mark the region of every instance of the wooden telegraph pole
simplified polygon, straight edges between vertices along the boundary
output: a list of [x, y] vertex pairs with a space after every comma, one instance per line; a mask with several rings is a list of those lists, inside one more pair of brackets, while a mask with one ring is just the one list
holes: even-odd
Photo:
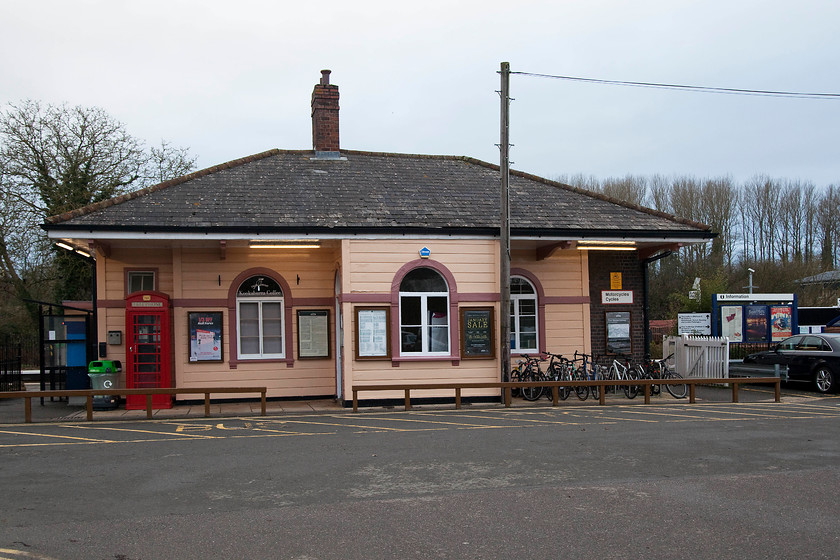
[[509, 177], [509, 108], [510, 104], [509, 89], [510, 66], [509, 62], [501, 62], [501, 128], [500, 151], [501, 155], [500, 166], [501, 183], [500, 272], [500, 314], [501, 358], [501, 381], [510, 381], [510, 365], [511, 359], [510, 336], [511, 327], [510, 322], [510, 232]]

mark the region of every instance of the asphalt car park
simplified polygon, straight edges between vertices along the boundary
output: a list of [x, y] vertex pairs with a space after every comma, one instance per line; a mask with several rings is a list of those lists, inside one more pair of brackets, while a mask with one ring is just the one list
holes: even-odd
[[277, 438], [356, 435], [374, 433], [504, 429], [521, 430], [548, 425], [567, 426], [631, 423], [724, 422], [791, 418], [801, 420], [810, 417], [840, 416], [840, 397], [820, 395], [812, 392], [788, 388], [783, 391], [783, 407], [772, 401], [773, 390], [763, 386], [748, 386], [742, 390], [741, 402], [733, 406], [729, 389], [721, 387], [704, 387], [698, 390], [698, 402], [691, 406], [685, 400], [667, 399], [645, 406], [638, 400], [617, 399], [607, 406], [598, 406], [593, 402], [573, 402], [552, 408], [547, 401], [524, 407], [508, 409], [467, 405], [462, 411], [439, 405], [426, 407], [420, 406], [409, 412], [403, 412], [393, 407], [363, 410], [359, 413], [346, 412], [292, 415], [277, 417], [248, 416], [211, 418], [179, 418], [148, 420], [79, 422], [72, 421], [31, 424], [0, 424], [0, 448], [66, 446], [170, 441], [206, 440], [230, 438]]
[[44, 560], [194, 558], [369, 559], [383, 557], [420, 558], [739, 558], [832, 558], [838, 549], [835, 489], [840, 480], [840, 397], [785, 389], [781, 403], [774, 403], [763, 386], [744, 388], [741, 403], [728, 402], [728, 388], [704, 390], [694, 405], [670, 399], [644, 404], [622, 398], [602, 407], [590, 402], [553, 407], [545, 401], [528, 407], [421, 407], [411, 411], [375, 409], [301, 414], [88, 422], [72, 421], [0, 425], [0, 482], [4, 490], [0, 508], [0, 557]]

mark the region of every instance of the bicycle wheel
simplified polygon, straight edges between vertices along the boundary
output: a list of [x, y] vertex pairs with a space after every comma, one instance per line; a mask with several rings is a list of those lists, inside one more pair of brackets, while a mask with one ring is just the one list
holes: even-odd
[[[597, 365], [593, 365], [588, 374], [588, 380], [600, 380], [601, 378]], [[590, 392], [594, 400], [595, 399], [600, 399], [600, 393], [601, 387], [596, 385], [590, 386]]]
[[[660, 379], [661, 373], [659, 367], [653, 364], [652, 363], [648, 370], [648, 379]], [[652, 396], [656, 396], [660, 394], [661, 390], [661, 385], [657, 384], [652, 384], [650, 390]]]
[[[521, 367], [517, 367], [512, 369], [510, 375], [510, 382], [518, 382], [522, 381]], [[511, 388], [511, 397], [519, 397], [522, 389], [516, 388]]]
[[[589, 397], [590, 392], [590, 388], [587, 386], [575, 386], [574, 388], [576, 396], [579, 400], [584, 401]], [[572, 379], [576, 381], [582, 381], [583, 379], [581, 375], [577, 370], [572, 375]]]
[[[532, 387], [523, 387], [522, 392], [523, 398], [528, 401], [537, 401], [542, 395], [543, 391], [543, 387], [539, 386]], [[523, 381], [539, 381], [541, 377], [532, 368], [528, 368], [524, 373]]]
[[[624, 391], [625, 395], [628, 399], [632, 399], [636, 397], [638, 393], [639, 387], [638, 385], [629, 384], [624, 386]], [[629, 381], [631, 380], [635, 380], [637, 376], [635, 373], [628, 369], [625, 379]]]
[[[681, 384], [669, 384], [671, 383], [665, 385], [667, 391], [675, 398], [681, 399], [687, 397], [688, 385], [683, 383]], [[667, 381], [683, 379], [681, 375], [675, 372], [668, 371], [663, 377]]]

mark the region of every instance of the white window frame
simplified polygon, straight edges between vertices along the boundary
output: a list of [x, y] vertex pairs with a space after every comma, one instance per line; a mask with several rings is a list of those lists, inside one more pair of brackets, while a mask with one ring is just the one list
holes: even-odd
[[[401, 356], [410, 357], [438, 357], [451, 355], [451, 314], [448, 284], [443, 276], [436, 270], [430, 269], [439, 275], [447, 291], [435, 292], [399, 292], [399, 327], [400, 337], [398, 342]], [[403, 302], [405, 297], [420, 298], [420, 308], [421, 324], [404, 325], [402, 317]], [[417, 352], [404, 351], [402, 341], [403, 327], [420, 328], [423, 334], [421, 351]], [[430, 297], [445, 299], [446, 319], [446, 324], [432, 324], [429, 320], [429, 310], [428, 301]], [[445, 330], [446, 349], [442, 351], [429, 351], [432, 329]]]
[[[269, 297], [261, 297], [245, 296], [243, 297], [237, 297], [236, 303], [237, 321], [237, 359], [242, 360], [283, 359], [286, 354], [285, 309], [284, 298], [275, 296]], [[259, 353], [255, 354], [246, 354], [242, 352], [242, 344], [241, 325], [242, 315], [240, 307], [244, 303], [249, 304], [258, 303], [258, 311]], [[280, 321], [281, 353], [265, 353], [264, 348], [263, 317], [263, 303], [280, 303]]]
[[[514, 276], [513, 278], [523, 281], [529, 285], [534, 293], [526, 294], [515, 294], [511, 293], [510, 297], [511, 305], [513, 309], [511, 316], [511, 335], [513, 339], [512, 350], [517, 353], [530, 353], [537, 352], [540, 347], [539, 308], [536, 288], [532, 282], [526, 278], [521, 276]], [[520, 310], [520, 300], [532, 300], [534, 304], [535, 338], [535, 347], [522, 348], [520, 337], [521, 332], [520, 321], [522, 316]]]
[[[127, 270], [127, 287], [126, 291], [128, 295], [141, 291], [148, 291], [155, 290], [156, 286], [156, 280], [157, 280], [155, 271], [151, 270]], [[132, 283], [133, 279], [147, 278], [151, 278], [152, 287], [147, 289], [141, 287], [141, 290], [132, 290]], [[141, 284], [146, 282], [145, 280], [141, 280]]]

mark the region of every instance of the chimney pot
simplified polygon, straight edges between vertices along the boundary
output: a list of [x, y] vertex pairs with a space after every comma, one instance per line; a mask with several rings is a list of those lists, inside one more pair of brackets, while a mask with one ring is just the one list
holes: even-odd
[[329, 77], [331, 73], [331, 70], [327, 69], [323, 69], [325, 70], [321, 70], [321, 74], [322, 74], [320, 82], [320, 85], [329, 85]]

